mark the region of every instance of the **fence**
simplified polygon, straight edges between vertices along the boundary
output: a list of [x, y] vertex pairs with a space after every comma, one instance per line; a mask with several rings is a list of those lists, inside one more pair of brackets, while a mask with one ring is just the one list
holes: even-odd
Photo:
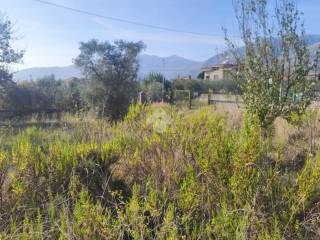
[[224, 104], [242, 106], [243, 104], [243, 103], [242, 99], [240, 95], [220, 94], [214, 94], [210, 93], [207, 95], [207, 99], [208, 105], [218, 105]]

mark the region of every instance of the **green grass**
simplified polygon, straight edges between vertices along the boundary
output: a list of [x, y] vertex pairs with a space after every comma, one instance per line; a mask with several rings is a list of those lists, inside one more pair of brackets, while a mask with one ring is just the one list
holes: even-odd
[[[85, 117], [65, 116], [58, 121], [37, 121], [13, 123], [1, 128], [0, 149], [0, 239], [280, 239], [319, 239], [320, 217], [320, 162], [315, 149], [310, 149], [308, 130], [312, 121], [311, 116], [304, 119], [296, 129], [280, 142], [278, 134], [267, 134], [260, 129], [255, 118], [251, 116], [242, 116], [240, 121], [231, 114], [204, 107], [195, 111], [181, 110], [164, 105], [144, 106], [132, 106], [125, 120], [113, 125], [106, 121]], [[288, 159], [286, 151], [298, 143], [300, 147], [296, 158]], [[314, 131], [311, 139], [317, 141], [318, 133]], [[298, 159], [300, 164], [291, 167]]]

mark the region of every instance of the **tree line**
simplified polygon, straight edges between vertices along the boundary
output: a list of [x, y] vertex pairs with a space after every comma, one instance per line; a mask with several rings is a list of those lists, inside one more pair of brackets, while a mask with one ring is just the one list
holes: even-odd
[[289, 120], [292, 114], [302, 115], [310, 104], [312, 99], [311, 90], [315, 82], [308, 80], [308, 73], [317, 68], [318, 52], [314, 61], [310, 60], [310, 53], [307, 47], [305, 30], [301, 16], [293, 0], [283, 0], [278, 3], [271, 14], [267, 0], [235, 0], [234, 4], [241, 37], [245, 47], [244, 54], [240, 53], [235, 43], [231, 41], [226, 32], [226, 41], [230, 51], [237, 64], [238, 72], [232, 81], [214, 82], [210, 83], [199, 80], [180, 80], [168, 81], [161, 74], [151, 73], [140, 83], [138, 79], [139, 63], [137, 57], [146, 45], [142, 42], [130, 42], [121, 40], [111, 43], [107, 41], [92, 40], [80, 43], [80, 54], [75, 58], [74, 63], [81, 71], [84, 79], [68, 82], [54, 79], [53, 75], [34, 81], [17, 84], [12, 81], [11, 65], [21, 62], [24, 52], [12, 48], [13, 36], [13, 25], [5, 16], [0, 19], [0, 108], [8, 108], [25, 109], [38, 107], [55, 108], [76, 112], [80, 110], [94, 110], [98, 115], [107, 117], [113, 121], [124, 117], [140, 91], [144, 91], [150, 101], [172, 101], [172, 93], [175, 89], [202, 92], [212, 90], [236, 93], [243, 93], [243, 98], [247, 111], [257, 116], [263, 126], [269, 125], [276, 117], [281, 116]]
[[53, 76], [49, 76], [33, 81], [26, 81], [18, 84], [12, 81], [12, 73], [10, 73], [10, 65], [20, 62], [23, 56], [23, 52], [17, 52], [12, 49], [12, 23], [7, 19], [2, 19], [0, 25], [2, 38], [0, 55], [1, 71], [0, 85], [1, 91], [0, 100], [2, 109], [26, 110], [39, 109], [54, 109], [74, 112], [91, 109], [95, 111], [102, 116], [106, 116], [112, 120], [116, 120], [120, 119], [124, 116], [137, 93], [138, 89], [137, 75], [139, 67], [137, 56], [145, 46], [142, 42], [135, 42], [117, 41], [112, 43], [95, 40], [80, 43], [80, 54], [74, 61], [76, 66], [80, 68], [84, 77], [83, 79], [58, 80]]
[[138, 54], [145, 48], [144, 42], [127, 42], [122, 40], [111, 43], [106, 41], [102, 42], [94, 39], [87, 42], [80, 42], [80, 54], [75, 58], [74, 63], [82, 71], [83, 78], [58, 79], [53, 75], [43, 77], [35, 80], [25, 81], [16, 83], [12, 81], [12, 73], [10, 73], [10, 65], [21, 62], [24, 51], [16, 51], [12, 49], [12, 24], [8, 19], [3, 18], [1, 23], [3, 39], [2, 48], [3, 61], [2, 76], [0, 84], [2, 92], [0, 98], [2, 110], [9, 110], [17, 112], [52, 111], [62, 111], [74, 113], [92, 110], [100, 116], [106, 116], [112, 120], [117, 120], [122, 118], [126, 114], [131, 103], [135, 101], [140, 91], [144, 92], [147, 102], [157, 102], [162, 101], [169, 102], [173, 102], [173, 91], [178, 90], [188, 90], [199, 93], [208, 92], [210, 88], [219, 91], [224, 91], [233, 92], [238, 90], [236, 82], [224, 81], [211, 82], [198, 79], [193, 79], [187, 80], [177, 79], [170, 81], [164, 77], [161, 73], [151, 73], [144, 77], [143, 81], [138, 81], [138, 77], [139, 63], [137, 59]]

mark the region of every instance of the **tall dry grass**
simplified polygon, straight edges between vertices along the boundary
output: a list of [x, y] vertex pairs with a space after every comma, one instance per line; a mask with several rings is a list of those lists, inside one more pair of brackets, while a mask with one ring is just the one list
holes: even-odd
[[86, 116], [64, 115], [57, 121], [35, 120], [9, 124], [1, 129], [0, 166], [0, 239], [319, 239], [320, 197], [320, 159], [317, 153], [320, 139], [318, 111], [311, 111], [292, 125], [281, 119], [276, 120], [273, 130], [265, 135], [254, 117], [245, 114], [240, 110], [206, 107], [196, 110], [181, 110], [165, 105], [160, 104], [152, 106], [132, 106], [127, 116], [123, 121], [116, 124]]

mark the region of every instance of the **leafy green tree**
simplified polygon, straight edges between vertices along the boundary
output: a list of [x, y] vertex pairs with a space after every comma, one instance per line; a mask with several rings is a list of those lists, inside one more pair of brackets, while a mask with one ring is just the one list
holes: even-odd
[[50, 111], [62, 111], [75, 113], [86, 109], [82, 94], [84, 86], [83, 80], [78, 78], [70, 79], [64, 81], [56, 79], [54, 75], [50, 75], [41, 78], [35, 81], [23, 81], [16, 84], [13, 91], [10, 91], [10, 94], [13, 94], [11, 103], [10, 108], [16, 111], [30, 112], [37, 111]]
[[82, 91], [80, 79], [74, 79], [70, 81], [65, 89], [63, 96], [66, 98], [65, 101], [65, 108], [75, 113], [85, 109], [85, 104], [82, 97], [81, 91]]
[[69, 111], [75, 113], [81, 110], [85, 109], [85, 104], [83, 100], [82, 92], [83, 88], [83, 83], [82, 79], [75, 78], [73, 79], [68, 79], [64, 81], [56, 79], [54, 75], [49, 75], [51, 76], [46, 76], [37, 80], [36, 83], [36, 87], [40, 95], [43, 96], [41, 103], [42, 103], [42, 108], [47, 109], [54, 109], [64, 111]]
[[141, 90], [145, 92], [148, 99], [152, 102], [158, 102], [162, 100], [163, 99], [166, 101], [168, 101], [170, 97], [171, 83], [171, 82], [166, 79], [161, 73], [156, 73], [152, 72], [147, 75], [143, 80], [141, 84]]
[[44, 101], [46, 101], [42, 103], [42, 108], [49, 108], [47, 109], [59, 108], [59, 99], [63, 99], [62, 88], [62, 82], [61, 80], [57, 80], [54, 75], [48, 75], [50, 76], [45, 76], [41, 78], [39, 78], [36, 82], [36, 86], [38, 90], [41, 95], [45, 96]]
[[96, 107], [100, 115], [109, 117], [112, 120], [117, 120], [122, 118], [127, 112], [130, 104], [137, 95], [137, 74], [139, 69], [139, 65], [137, 57], [144, 47], [143, 42], [127, 42], [122, 40], [116, 41], [112, 44], [108, 42], [100, 42], [96, 40], [91, 40], [87, 42], [81, 42], [80, 47], [81, 54], [75, 59], [75, 64], [81, 69], [83, 73], [89, 81], [89, 88], [87, 101], [91, 107]]
[[11, 108], [17, 111], [43, 111], [57, 109], [61, 110], [65, 110], [66, 103], [65, 98], [68, 96], [65, 92], [64, 87], [61, 80], [57, 80], [53, 74], [49, 76], [45, 76], [35, 81], [23, 81], [16, 84], [11, 92], [9, 93], [13, 95], [10, 97], [11, 101]]
[[7, 107], [10, 103], [10, 96], [14, 96], [9, 92], [13, 90], [15, 85], [12, 79], [12, 73], [10, 69], [11, 65], [20, 62], [22, 58], [24, 53], [23, 51], [15, 50], [12, 46], [14, 40], [13, 31], [13, 23], [4, 16], [0, 16], [0, 107]]
[[11, 98], [12, 100], [11, 105], [12, 109], [16, 110], [17, 111], [26, 111], [38, 109], [42, 108], [42, 104], [47, 101], [45, 101], [46, 96], [42, 95], [36, 86], [36, 82], [32, 81], [25, 81], [18, 83], [15, 87], [13, 92], [11, 92], [15, 95]]
[[[311, 84], [307, 77], [310, 70], [314, 67], [307, 47], [303, 21], [301, 19], [301, 14], [297, 9], [294, 0], [282, 0], [274, 2], [263, 0], [235, 0], [234, 2], [236, 15], [242, 40], [245, 46], [245, 54], [241, 53], [234, 42], [227, 37], [226, 38], [229, 47], [232, 54], [236, 60], [239, 70], [237, 77], [244, 93], [243, 97], [246, 107], [249, 112], [258, 116], [262, 126], [266, 127], [272, 123], [276, 117], [281, 116], [287, 119], [294, 113], [300, 114], [304, 113], [311, 100], [310, 88]], [[274, 6], [274, 12], [270, 14], [270, 8]]]
[[202, 93], [207, 93], [211, 90], [215, 93], [226, 93], [241, 94], [241, 88], [240, 88], [238, 83], [233, 79], [223, 80], [214, 80], [192, 79], [175, 79], [172, 83], [174, 89], [179, 90], [189, 90], [193, 93], [197, 92], [197, 93], [201, 94]]
[[[225, 80], [220, 80], [216, 81], [214, 80], [209, 82], [208, 85], [209, 89], [213, 90], [214, 93], [227, 93], [238, 94], [242, 94], [241, 88], [235, 79], [223, 79]], [[205, 79], [204, 81], [206, 81]]]
[[174, 80], [173, 81], [173, 88], [176, 90], [190, 90], [192, 93], [195, 92], [203, 93], [208, 91], [210, 82], [209, 81], [205, 81], [198, 79], [176, 79]]

